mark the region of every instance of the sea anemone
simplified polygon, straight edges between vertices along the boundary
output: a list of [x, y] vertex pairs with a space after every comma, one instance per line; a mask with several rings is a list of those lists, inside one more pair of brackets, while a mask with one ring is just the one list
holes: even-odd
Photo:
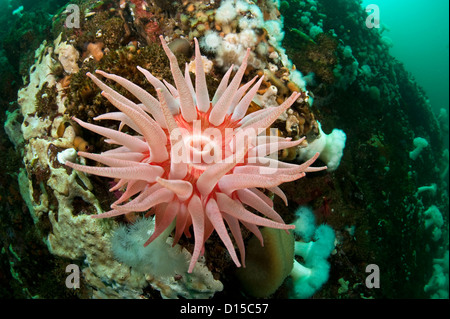
[[206, 31], [204, 36], [201, 40], [200, 43], [200, 47], [201, 45], [202, 49], [208, 52], [216, 52], [221, 45], [223, 40], [217, 32], [211, 30], [207, 30], [209, 31]]
[[246, 29], [242, 31], [239, 34], [240, 43], [241, 43], [246, 47], [255, 47], [257, 44], [257, 37], [255, 31], [251, 29]]
[[[174, 244], [184, 234], [189, 238], [192, 225], [195, 241], [192, 257], [188, 271], [192, 272], [196, 262], [204, 250], [205, 242], [215, 230], [229, 252], [232, 259], [237, 266], [241, 265], [224, 221], [231, 232], [240, 251], [241, 260], [245, 267], [244, 241], [240, 229], [240, 222], [263, 242], [258, 226], [292, 230], [293, 225], [287, 225], [274, 209], [272, 200], [257, 188], [264, 188], [281, 197], [287, 206], [286, 196], [278, 186], [283, 183], [299, 179], [307, 172], [322, 170], [327, 167], [309, 167], [318, 158], [318, 153], [301, 165], [284, 163], [266, 155], [276, 154], [279, 150], [299, 145], [303, 140], [293, 141], [276, 136], [263, 136], [267, 128], [299, 98], [300, 94], [295, 92], [280, 106], [266, 108], [247, 115], [247, 110], [263, 79], [253, 85], [257, 77], [239, 87], [247, 65], [249, 49], [241, 65], [229, 84], [232, 68], [228, 70], [221, 81], [211, 101], [209, 97], [197, 39], [195, 39], [195, 53], [196, 67], [195, 90], [187, 68], [184, 77], [175, 58], [161, 35], [162, 45], [169, 59], [175, 86], [157, 79], [147, 70], [137, 67], [157, 91], [158, 99], [124, 78], [96, 70], [97, 73], [120, 84], [143, 103], [136, 104], [118, 93], [90, 73], [86, 74], [103, 90], [102, 95], [121, 111], [99, 115], [95, 120], [106, 119], [120, 121], [119, 131], [73, 119], [82, 126], [107, 138], [106, 143], [120, 145], [116, 148], [99, 154], [77, 152], [81, 156], [96, 161], [108, 167], [88, 166], [67, 162], [67, 166], [86, 173], [118, 179], [118, 183], [109, 191], [124, 189], [123, 195], [111, 205], [112, 210], [92, 217], [97, 218], [111, 217], [134, 212], [145, 212], [149, 215], [155, 214], [155, 230], [145, 245], [150, 243], [169, 227], [175, 227]], [[125, 124], [135, 131], [136, 135], [126, 134], [120, 130]], [[249, 211], [250, 207], [261, 213], [264, 217]]]
[[226, 25], [227, 24], [228, 24], [236, 17], [237, 13], [235, 5], [233, 0], [229, 1], [224, 1], [222, 2], [220, 7], [217, 9], [215, 17], [217, 23]]

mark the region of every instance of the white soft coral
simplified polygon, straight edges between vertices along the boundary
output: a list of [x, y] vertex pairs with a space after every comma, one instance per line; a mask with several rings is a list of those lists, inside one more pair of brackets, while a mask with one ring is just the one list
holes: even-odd
[[119, 226], [113, 234], [111, 244], [113, 253], [116, 259], [138, 271], [144, 273], [148, 273], [157, 276], [172, 276], [187, 273], [189, 262], [181, 251], [181, 246], [177, 245], [173, 247], [166, 242], [172, 228], [168, 228], [163, 234], [146, 247], [143, 245], [154, 232], [155, 223], [153, 218], [140, 218], [133, 224]]
[[[304, 265], [295, 260], [291, 276], [293, 280], [294, 287], [291, 293], [291, 298], [310, 298], [328, 279], [330, 266], [327, 259], [335, 247], [335, 234], [333, 230], [330, 226], [323, 224], [316, 228], [315, 223], [315, 218], [313, 213], [308, 207], [300, 207], [297, 211], [297, 219], [294, 224], [296, 225], [294, 232], [301, 237], [305, 241], [295, 241], [295, 255], [302, 257], [305, 263]], [[310, 240], [313, 233], [313, 241]]]
[[216, 22], [220, 24], [228, 24], [236, 17], [237, 13], [237, 11], [233, 0], [228, 0], [230, 1], [224, 1], [222, 2], [220, 7], [217, 9], [215, 17]]
[[424, 213], [424, 224], [426, 229], [432, 229], [432, 237], [433, 241], [437, 241], [441, 238], [442, 232], [441, 227], [443, 226], [444, 222], [442, 214], [439, 210], [435, 205], [431, 205]]
[[254, 49], [258, 42], [258, 39], [254, 30], [252, 29], [245, 29], [239, 33], [239, 37], [240, 43], [242, 43], [246, 48], [250, 48]]
[[346, 139], [346, 135], [343, 131], [338, 129], [334, 129], [330, 134], [325, 134], [322, 130], [321, 126], [319, 122], [317, 122], [319, 127], [319, 137], [313, 141], [306, 147], [298, 150], [300, 160], [307, 158], [312, 154], [319, 152], [320, 154], [319, 159], [326, 163], [328, 171], [333, 171], [337, 169], [340, 163], [343, 153], [345, 147]]
[[431, 294], [431, 298], [436, 299], [449, 299], [449, 251], [447, 250], [444, 254], [443, 258], [433, 259], [433, 267], [434, 271], [432, 276], [429, 281], [424, 287], [424, 291]]

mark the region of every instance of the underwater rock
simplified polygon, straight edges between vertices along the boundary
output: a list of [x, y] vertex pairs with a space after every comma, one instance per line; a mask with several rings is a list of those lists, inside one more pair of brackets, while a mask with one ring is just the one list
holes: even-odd
[[[62, 136], [58, 136], [58, 129], [67, 118], [58, 114], [52, 121], [48, 118], [40, 118], [36, 116], [36, 95], [44, 84], [51, 88], [55, 88], [56, 82], [51, 72], [54, 62], [51, 57], [52, 47], [44, 43], [36, 52], [37, 60], [30, 70], [30, 84], [19, 92], [19, 102], [24, 119], [22, 126], [22, 133], [25, 144], [23, 158], [26, 169], [19, 174], [19, 183], [22, 196], [25, 200], [37, 227], [45, 225], [43, 241], [47, 243], [49, 251], [53, 254], [80, 264], [86, 285], [90, 288], [90, 296], [94, 298], [140, 298], [145, 288], [149, 285], [160, 291], [163, 298], [176, 298], [180, 296], [187, 298], [206, 298], [223, 289], [223, 285], [211, 275], [207, 267], [201, 261], [194, 269], [193, 273], [185, 276], [185, 280], [175, 280], [174, 276], [168, 277], [155, 277], [139, 273], [115, 260], [111, 251], [110, 240], [110, 232], [115, 226], [114, 222], [102, 221], [91, 218], [90, 214], [99, 214], [104, 212], [93, 192], [93, 186], [86, 175], [65, 167], [59, 162], [62, 153], [72, 149], [76, 135], [73, 127], [67, 126]], [[65, 111], [63, 91], [59, 91], [57, 101], [61, 113]], [[185, 249], [180, 252], [188, 259], [190, 255]], [[14, 136], [13, 140], [20, 142], [20, 138]]]

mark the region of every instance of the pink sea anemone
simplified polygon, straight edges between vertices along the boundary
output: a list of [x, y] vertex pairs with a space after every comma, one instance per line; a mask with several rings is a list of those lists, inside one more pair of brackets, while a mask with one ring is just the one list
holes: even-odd
[[[269, 107], [247, 115], [248, 106], [259, 88], [262, 78], [255, 84], [256, 78], [239, 87], [247, 65], [249, 50], [237, 72], [229, 83], [233, 67], [226, 72], [213, 98], [209, 98], [199, 46], [195, 38], [195, 90], [187, 69], [183, 76], [176, 59], [161, 36], [162, 45], [169, 59], [175, 85], [160, 81], [145, 69], [138, 68], [157, 91], [158, 100], [138, 86], [121, 77], [101, 71], [95, 72], [121, 85], [134, 95], [143, 104], [136, 104], [115, 91], [91, 74], [87, 74], [102, 91], [102, 95], [121, 111], [100, 115], [95, 120], [106, 119], [120, 121], [119, 131], [73, 119], [82, 126], [107, 138], [106, 143], [120, 145], [116, 148], [99, 154], [77, 152], [81, 156], [102, 163], [106, 167], [93, 167], [66, 162], [67, 166], [86, 173], [118, 179], [118, 183], [109, 191], [124, 190], [122, 196], [111, 205], [112, 210], [92, 217], [97, 218], [113, 217], [131, 212], [147, 212], [155, 215], [155, 230], [145, 245], [150, 243], [169, 227], [175, 227], [174, 244], [184, 234], [189, 238], [192, 225], [195, 241], [192, 257], [188, 271], [192, 272], [196, 262], [204, 250], [205, 242], [215, 230], [223, 242], [235, 264], [240, 266], [226, 223], [240, 251], [241, 260], [245, 267], [244, 243], [240, 228], [240, 223], [263, 241], [257, 226], [291, 230], [294, 226], [285, 224], [282, 218], [273, 208], [273, 201], [258, 188], [266, 189], [281, 197], [287, 205], [287, 198], [278, 185], [301, 178], [307, 173], [327, 168], [310, 166], [317, 158], [319, 153], [301, 165], [284, 163], [267, 156], [283, 149], [296, 146], [301, 142], [274, 136], [261, 135], [276, 119], [298, 99], [300, 93], [293, 93], [280, 107]], [[125, 124], [135, 131], [136, 135], [126, 134], [120, 130]], [[250, 206], [265, 217], [249, 211]]]

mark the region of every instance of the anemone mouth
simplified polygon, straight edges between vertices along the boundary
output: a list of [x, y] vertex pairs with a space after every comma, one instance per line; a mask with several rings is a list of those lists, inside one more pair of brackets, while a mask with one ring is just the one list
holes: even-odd
[[217, 142], [210, 138], [210, 137], [203, 135], [192, 135], [188, 137], [187, 137], [185, 141], [186, 146], [187, 146], [190, 151], [196, 154], [204, 155], [208, 155], [215, 156], [213, 155], [219, 151], [215, 149], [221, 146], [217, 144]]
[[212, 165], [221, 161], [223, 152], [222, 151], [222, 145], [221, 141], [217, 139], [206, 134], [194, 134], [184, 137], [184, 143], [186, 148], [187, 156], [187, 163], [191, 168], [192, 171], [196, 171], [197, 175], [205, 170]]

